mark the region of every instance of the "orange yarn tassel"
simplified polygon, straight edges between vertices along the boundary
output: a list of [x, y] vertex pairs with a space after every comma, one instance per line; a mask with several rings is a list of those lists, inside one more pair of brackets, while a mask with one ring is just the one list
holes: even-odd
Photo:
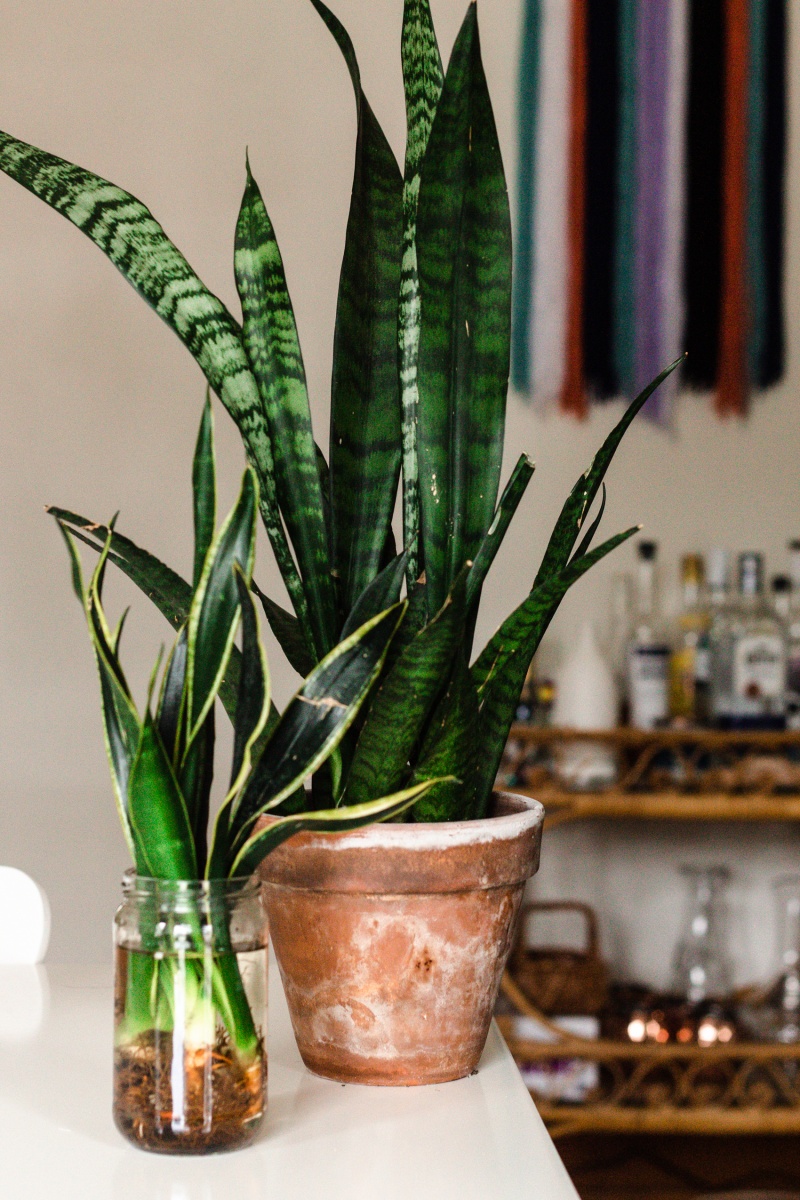
[[569, 155], [568, 234], [568, 261], [565, 374], [560, 401], [561, 410], [584, 418], [588, 411], [584, 382], [583, 339], [584, 232], [586, 197], [586, 165], [588, 54], [588, 0], [573, 0], [571, 40], [572, 86]]
[[718, 386], [715, 406], [719, 415], [745, 415], [749, 388], [747, 366], [747, 303], [746, 254], [748, 51], [748, 0], [725, 0], [725, 78], [723, 163], [722, 264]]

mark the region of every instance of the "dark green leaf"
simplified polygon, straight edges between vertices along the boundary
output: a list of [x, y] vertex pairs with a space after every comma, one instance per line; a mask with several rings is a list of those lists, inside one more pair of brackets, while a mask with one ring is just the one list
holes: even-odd
[[351, 724], [382, 666], [388, 646], [402, 616], [406, 604], [402, 603], [374, 618], [331, 651], [308, 678], [288, 706], [256, 765], [240, 797], [233, 807], [232, 829], [239, 838], [265, 806], [274, 807], [290, 794], [330, 756]]
[[241, 605], [242, 635], [241, 671], [236, 715], [233, 759], [230, 786], [234, 786], [243, 767], [247, 766], [247, 757], [254, 740], [263, 728], [269, 709], [270, 684], [266, 657], [260, 640], [255, 606], [245, 578], [239, 567], [235, 564], [234, 571]]
[[452, 659], [464, 635], [466, 570], [454, 585], [453, 591], [436, 617], [414, 637], [385, 676], [373, 699], [356, 747], [349, 773], [344, 801], [347, 805], [363, 803], [391, 790], [403, 781], [412, 751], [420, 739], [427, 718], [438, 695], [444, 689]]
[[435, 785], [414, 807], [414, 820], [424, 822], [467, 820], [474, 815], [474, 779], [476, 760], [480, 752], [478, 696], [463, 653], [458, 653], [446, 691], [432, 714], [412, 777], [413, 783], [449, 776], [450, 778]]
[[[304, 366], [279, 248], [263, 199], [247, 164], [247, 180], [236, 229], [235, 262], [236, 281], [242, 305], [244, 342], [268, 420], [275, 467], [278, 502], [297, 558], [312, 627], [308, 632], [321, 656], [335, 641], [335, 606], [318, 464], [312, 428]], [[297, 614], [305, 625], [303, 613]]]
[[176, 768], [182, 756], [181, 722], [187, 655], [187, 642], [186, 627], [183, 626], [170, 654], [164, 674], [157, 713], [157, 723], [161, 740], [172, 763]]
[[184, 799], [192, 833], [198, 867], [205, 862], [210, 796], [213, 781], [215, 737], [215, 710], [212, 704], [187, 752], [183, 755], [177, 775], [180, 792]]
[[[178, 629], [187, 621], [192, 594], [191, 586], [169, 567], [125, 537], [113, 530], [108, 555], [109, 559], [148, 596], [174, 628]], [[56, 518], [63, 534], [67, 528], [73, 536], [100, 553], [109, 534], [108, 528], [69, 511], [51, 506], [46, 509]], [[239, 650], [234, 645], [226, 673], [219, 691], [219, 697], [232, 722], [235, 717], [238, 694], [239, 664]], [[277, 723], [278, 713], [273, 707], [270, 720]], [[75, 580], [73, 563], [73, 585]]]
[[480, 698], [480, 738], [481, 754], [476, 792], [477, 816], [485, 813], [528, 667], [541, 639], [566, 592], [588, 569], [641, 528], [636, 526], [609, 539], [594, 550], [571, 563], [557, 576], [553, 576], [534, 587], [524, 602], [506, 619], [472, 667], [472, 676]]
[[239, 619], [240, 603], [233, 567], [237, 561], [249, 581], [251, 577], [254, 557], [258, 495], [256, 477], [250, 468], [244, 474], [239, 499], [210, 546], [201, 578], [192, 600], [187, 627], [188, 646], [186, 680], [186, 744], [188, 748], [213, 703], [227, 668]]
[[278, 512], [271, 443], [259, 393], [241, 339], [241, 329], [222, 303], [204, 285], [146, 207], [128, 192], [88, 171], [0, 131], [0, 169], [68, 219], [95, 243], [185, 344], [239, 428], [259, 480], [262, 516], [286, 585], [296, 609], [303, 610], [306, 602]]
[[404, 553], [395, 557], [375, 578], [364, 590], [353, 606], [342, 630], [341, 637], [345, 638], [374, 616], [393, 605], [399, 600], [405, 570], [406, 554]]
[[213, 413], [209, 394], [204, 407], [196, 444], [192, 471], [194, 527], [194, 555], [193, 588], [198, 585], [207, 551], [213, 539], [216, 521], [216, 485], [214, 445]]
[[606, 501], [606, 486], [603, 482], [601, 501], [598, 511], [592, 523], [582, 538], [580, 543], [575, 551], [571, 561], [575, 561], [582, 557], [588, 550], [595, 534], [601, 522], [605, 507]]
[[653, 392], [683, 360], [683, 355], [660, 373], [631, 403], [621, 419], [606, 439], [587, 470], [577, 481], [563, 507], [550, 539], [536, 577], [535, 584], [542, 582], [562, 569], [568, 562], [577, 538], [593, 501], [622, 438], [636, 415]]
[[268, 622], [290, 665], [303, 677], [309, 674], [313, 669], [315, 662], [303, 636], [300, 624], [296, 617], [265, 595], [253, 580], [251, 587], [259, 599]]
[[[186, 622], [193, 590], [184, 579], [158, 559], [116, 531], [112, 531], [108, 558], [116, 565], [149, 597], [176, 630]], [[61, 524], [69, 528], [74, 536], [99, 553], [109, 534], [109, 527], [55, 506], [48, 506], [47, 510]]]
[[401, 258], [403, 180], [390, 147], [363, 92], [352, 42], [342, 25], [321, 0], [311, 0], [344, 54], [355, 92], [358, 125], [353, 186], [338, 297], [331, 399], [330, 459], [334, 566], [338, 577], [343, 612], [346, 616], [378, 571], [395, 503], [401, 460], [400, 399], [397, 357], [397, 313]]
[[176, 779], [152, 717], [148, 711], [143, 722], [139, 744], [128, 784], [130, 818], [137, 842], [141, 848], [147, 873], [152, 877], [172, 880], [197, 878], [197, 864], [187, 810]]
[[244, 844], [231, 864], [230, 876], [240, 876], [252, 874], [264, 858], [292, 835], [303, 831], [339, 833], [402, 815], [422, 795], [439, 781], [429, 780], [392, 795], [357, 806], [294, 815], [280, 818], [254, 834]]
[[417, 211], [421, 169], [436, 108], [442, 89], [443, 71], [428, 0], [405, 0], [401, 47], [407, 122], [407, 136], [403, 194], [403, 247], [398, 318], [399, 364], [401, 388], [403, 465], [403, 519], [404, 541], [408, 551], [408, 592], [422, 571], [420, 532], [418, 450], [417, 445], [418, 389], [417, 373], [420, 327], [420, 308], [416, 240]]
[[[123, 677], [121, 670], [103, 634], [102, 623], [89, 618], [89, 622], [100, 683], [104, 737], [118, 812], [125, 837], [138, 870], [142, 870], [143, 860], [130, 820], [128, 796], [128, 783], [140, 736], [139, 719]], [[87, 609], [96, 602], [90, 594], [87, 603]]]
[[500, 477], [510, 350], [511, 232], [508, 197], [494, 120], [481, 60], [475, 4], [471, 5], [456, 41], [433, 123], [422, 169], [416, 232], [422, 318], [418, 367], [419, 405], [419, 470], [425, 569], [433, 609], [439, 608], [462, 564], [473, 559], [493, 517]]
[[502, 542], [511, 520], [534, 471], [534, 462], [526, 455], [522, 453], [501, 497], [492, 522], [482, 540], [469, 573], [467, 584], [467, 607], [471, 607], [476, 599], [487, 573]]

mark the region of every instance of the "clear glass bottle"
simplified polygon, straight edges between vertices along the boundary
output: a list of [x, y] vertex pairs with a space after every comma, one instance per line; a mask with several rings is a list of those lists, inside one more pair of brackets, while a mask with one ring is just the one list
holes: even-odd
[[115, 992], [114, 1121], [122, 1134], [140, 1148], [171, 1154], [199, 1154], [234, 1148], [252, 1140], [266, 1109], [267, 932], [259, 879], [169, 881], [146, 878], [129, 871], [123, 879], [123, 901], [115, 916]]
[[698, 719], [696, 687], [698, 647], [710, 624], [708, 609], [704, 601], [704, 561], [700, 554], [686, 554], [681, 561], [681, 610], [677, 620], [670, 663], [670, 710], [671, 716], [685, 722], [694, 722]]
[[792, 584], [787, 625], [787, 727], [794, 729], [800, 728], [800, 540], [794, 540], [789, 543], [789, 575]]
[[785, 726], [786, 682], [786, 637], [783, 623], [765, 601], [763, 582], [763, 556], [753, 551], [739, 555], [739, 588], [736, 602], [724, 607], [713, 622], [711, 633], [711, 705], [713, 722], [722, 729], [781, 729]]
[[688, 906], [682, 934], [676, 947], [673, 963], [673, 989], [691, 1005], [697, 1005], [709, 1001], [721, 1001], [729, 994], [731, 986], [731, 969], [726, 949], [720, 898], [722, 890], [730, 877], [729, 869], [723, 865], [702, 866], [684, 865], [680, 870], [689, 887]]
[[800, 1042], [800, 875], [781, 876], [773, 885], [776, 899], [778, 940], [778, 977], [767, 995], [767, 1007], [772, 1009], [774, 1016], [772, 1035], [779, 1042], [786, 1044]]
[[695, 710], [697, 722], [702, 725], [709, 725], [712, 719], [711, 706], [711, 633], [714, 623], [720, 616], [729, 602], [728, 586], [729, 582], [728, 553], [724, 548], [714, 547], [708, 555], [704, 604], [708, 617], [707, 625], [700, 634], [695, 655]]
[[637, 546], [638, 562], [636, 581], [636, 601], [633, 631], [628, 650], [628, 693], [631, 726], [642, 729], [656, 729], [667, 721], [669, 713], [669, 665], [670, 647], [661, 624], [658, 579], [656, 566], [657, 544], [652, 541], [640, 541]]
[[611, 589], [610, 618], [607, 645], [607, 656], [613, 672], [620, 704], [617, 723], [626, 724], [629, 718], [628, 679], [628, 651], [631, 640], [631, 634], [633, 619], [633, 582], [630, 574], [626, 572], [612, 575]]

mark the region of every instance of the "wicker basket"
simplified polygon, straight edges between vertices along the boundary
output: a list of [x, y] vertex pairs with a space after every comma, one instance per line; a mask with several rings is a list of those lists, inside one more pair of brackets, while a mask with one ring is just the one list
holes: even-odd
[[[596, 914], [590, 906], [576, 901], [531, 902], [521, 909], [516, 940], [509, 961], [509, 971], [523, 993], [534, 1006], [547, 1015], [575, 1015], [596, 1014], [605, 1006], [608, 995], [608, 971], [600, 956]], [[573, 911], [584, 916], [586, 929], [586, 947], [583, 951], [556, 947], [533, 947], [528, 944], [526, 936], [532, 914], [544, 912]]]

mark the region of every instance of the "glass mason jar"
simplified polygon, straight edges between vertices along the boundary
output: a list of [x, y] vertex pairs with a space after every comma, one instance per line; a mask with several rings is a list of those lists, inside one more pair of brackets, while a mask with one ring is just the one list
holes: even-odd
[[266, 1100], [267, 929], [259, 879], [167, 881], [143, 877], [130, 870], [123, 877], [123, 901], [115, 916], [115, 994], [114, 1121], [123, 1135], [140, 1148], [166, 1153], [200, 1154], [239, 1147], [252, 1139], [264, 1115]]

